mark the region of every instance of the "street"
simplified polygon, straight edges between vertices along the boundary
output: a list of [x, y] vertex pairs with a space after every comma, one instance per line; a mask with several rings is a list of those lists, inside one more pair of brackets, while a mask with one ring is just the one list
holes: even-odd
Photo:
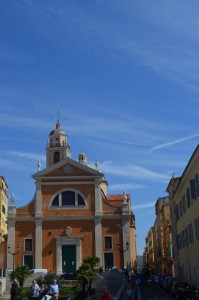
[[162, 288], [158, 286], [149, 285], [143, 284], [145, 285], [140, 286], [135, 289], [133, 289], [132, 296], [131, 298], [128, 298], [127, 293], [125, 288], [120, 299], [123, 300], [131, 299], [132, 300], [171, 300], [171, 298]]

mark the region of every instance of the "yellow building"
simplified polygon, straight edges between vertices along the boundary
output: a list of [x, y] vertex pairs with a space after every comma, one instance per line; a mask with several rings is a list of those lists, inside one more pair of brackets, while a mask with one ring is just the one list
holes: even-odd
[[154, 223], [154, 262], [155, 270], [159, 272], [164, 272], [171, 273], [172, 264], [171, 262], [172, 248], [171, 250], [172, 244], [171, 230], [170, 215], [170, 204], [169, 197], [165, 196], [167, 197], [160, 197], [156, 202], [155, 208], [156, 212], [156, 219]]
[[177, 234], [176, 221], [175, 207], [175, 203], [173, 199], [175, 191], [179, 182], [180, 178], [181, 177], [175, 177], [177, 178], [172, 177], [167, 187], [166, 191], [168, 192], [170, 201], [170, 210], [171, 218], [170, 216], [171, 232], [171, 255], [172, 271], [172, 275], [178, 278], [179, 278], [178, 255], [178, 251], [176, 238]]
[[7, 221], [8, 203], [8, 197], [7, 193], [8, 187], [4, 177], [2, 176], [0, 176], [0, 244], [5, 241], [5, 237], [7, 234]]
[[[48, 142], [46, 148], [46, 168], [40, 170], [40, 164], [38, 161], [38, 172], [32, 176], [35, 181], [36, 190], [33, 199], [23, 207], [17, 208], [13, 205], [9, 206], [8, 219], [8, 244], [10, 251], [17, 251], [19, 246], [20, 251], [15, 257], [15, 264], [25, 264], [32, 268], [44, 268], [56, 272], [57, 274], [73, 272], [79, 268], [83, 259], [87, 256], [96, 256], [100, 258], [101, 265], [106, 269], [115, 266], [118, 268], [127, 267], [130, 269], [136, 265], [136, 249], [135, 218], [131, 210], [130, 195], [124, 193], [111, 195], [107, 193], [107, 182], [98, 162], [92, 165], [88, 163], [86, 153], [82, 151], [79, 155], [79, 161], [71, 159], [71, 152], [66, 132], [61, 127], [58, 120], [55, 129], [50, 132]], [[7, 252], [7, 268], [12, 270], [13, 266], [12, 256]]]
[[8, 197], [7, 193], [8, 187], [5, 178], [2, 176], [0, 176], [0, 277], [3, 276], [4, 272], [6, 268], [6, 248], [7, 228], [7, 223], [8, 205]]
[[154, 270], [154, 241], [153, 243], [154, 237], [153, 239], [154, 234], [153, 229], [155, 228], [151, 227], [147, 235], [146, 240], [146, 244], [147, 260], [147, 266], [148, 270]]
[[195, 150], [188, 163], [181, 177], [178, 185], [176, 189], [173, 197], [175, 205], [176, 225], [177, 236], [176, 236], [178, 252], [179, 271], [179, 275], [182, 280], [185, 280], [192, 285], [199, 286], [199, 145]]

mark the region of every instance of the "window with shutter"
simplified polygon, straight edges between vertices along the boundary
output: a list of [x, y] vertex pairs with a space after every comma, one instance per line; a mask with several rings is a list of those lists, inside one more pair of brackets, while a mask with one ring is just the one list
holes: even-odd
[[186, 199], [184, 194], [182, 198], [182, 205], [184, 214], [186, 211]]
[[195, 176], [195, 182], [196, 192], [196, 196], [199, 196], [199, 176], [197, 173]]
[[191, 222], [188, 226], [188, 230], [189, 242], [192, 243], [193, 243], [193, 239], [194, 241], [193, 236], [193, 227]]
[[186, 193], [187, 206], [189, 209], [190, 205], [190, 190], [191, 189], [187, 188]]
[[196, 239], [199, 239], [199, 218], [198, 216], [195, 220], [195, 233]]
[[196, 199], [196, 190], [195, 179], [191, 179], [190, 182], [191, 197], [191, 199]]

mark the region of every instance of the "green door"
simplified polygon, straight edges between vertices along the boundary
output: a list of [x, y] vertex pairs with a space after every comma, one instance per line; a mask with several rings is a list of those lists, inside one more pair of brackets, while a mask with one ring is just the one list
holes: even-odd
[[109, 252], [105, 253], [104, 254], [104, 262], [105, 270], [108, 268], [112, 268], [114, 265], [113, 257], [113, 253], [107, 253]]
[[30, 270], [34, 268], [33, 263], [33, 255], [24, 255], [24, 265], [27, 265], [28, 266]]
[[73, 273], [76, 269], [76, 246], [74, 245], [62, 245], [62, 273]]

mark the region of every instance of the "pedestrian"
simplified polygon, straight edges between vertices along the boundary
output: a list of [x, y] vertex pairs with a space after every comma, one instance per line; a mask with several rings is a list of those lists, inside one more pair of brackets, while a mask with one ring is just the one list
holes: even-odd
[[40, 289], [39, 296], [40, 300], [45, 300], [46, 299], [46, 295], [49, 293], [49, 289], [47, 284], [42, 284], [41, 288]]
[[18, 288], [18, 285], [16, 280], [15, 279], [11, 285], [10, 293], [11, 295], [11, 300], [16, 300]]
[[34, 279], [33, 278], [32, 283], [30, 290], [30, 300], [37, 300], [39, 299], [39, 295], [40, 289], [38, 284], [37, 283], [36, 279]]
[[129, 280], [127, 280], [126, 285], [126, 290], [128, 299], [129, 298], [131, 297], [132, 289], [131, 281]]
[[56, 280], [54, 279], [52, 284], [50, 286], [50, 294], [51, 294], [53, 299], [58, 300], [59, 292], [59, 287]]
[[119, 300], [119, 299], [116, 292], [115, 292], [112, 298], [112, 300]]
[[102, 296], [102, 300], [111, 300], [111, 298], [110, 293], [108, 288], [105, 288]]

